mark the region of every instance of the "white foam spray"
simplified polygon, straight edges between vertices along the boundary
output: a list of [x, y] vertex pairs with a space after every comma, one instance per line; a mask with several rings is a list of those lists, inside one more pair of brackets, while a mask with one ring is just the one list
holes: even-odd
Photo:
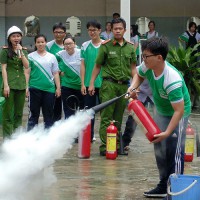
[[93, 115], [92, 113], [84, 112], [78, 112], [75, 116], [71, 116], [69, 119], [57, 122], [56, 122], [54, 126], [48, 130], [46, 130], [41, 126], [36, 127], [32, 130], [28, 132], [18, 130], [9, 140], [5, 140], [0, 150], [0, 200], [38, 200], [44, 188], [49, 186], [56, 181], [56, 177], [54, 174], [52, 165], [56, 159], [62, 158], [63, 154], [72, 147], [72, 144], [80, 132], [84, 130]]

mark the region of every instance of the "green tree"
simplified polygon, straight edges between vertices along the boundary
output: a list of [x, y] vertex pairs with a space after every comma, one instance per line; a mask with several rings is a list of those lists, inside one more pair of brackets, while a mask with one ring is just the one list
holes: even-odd
[[170, 63], [180, 71], [183, 76], [183, 77], [188, 88], [189, 92], [191, 96], [191, 100], [193, 99], [195, 95], [200, 95], [200, 58], [200, 52], [197, 52], [198, 47], [200, 47], [200, 44], [197, 44], [193, 47], [195, 48], [187, 48], [186, 50], [180, 42], [178, 47], [170, 47], [169, 53], [167, 59], [168, 62]]

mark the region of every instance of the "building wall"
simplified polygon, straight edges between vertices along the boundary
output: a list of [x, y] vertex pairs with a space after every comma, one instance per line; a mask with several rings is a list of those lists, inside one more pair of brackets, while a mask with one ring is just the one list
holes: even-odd
[[[13, 25], [18, 25], [23, 31], [25, 18], [31, 15], [39, 16], [40, 22], [40, 32], [46, 35], [48, 40], [53, 39], [52, 34], [52, 27], [54, 23], [60, 21], [64, 23], [69, 16], [76, 16], [81, 20], [82, 26], [82, 32], [80, 37], [76, 37], [77, 44], [80, 45], [85, 41], [89, 39], [87, 33], [86, 26], [87, 20], [96, 19], [102, 23], [103, 31], [105, 26], [105, 22], [111, 20], [114, 12], [120, 12], [120, 0], [56, 0], [17, 0], [12, 4], [0, 4], [0, 45], [5, 44], [5, 34], [8, 28]], [[200, 0], [179, 0], [175, 1], [170, 0], [166, 1], [156, 0], [149, 1], [143, 0], [138, 1], [134, 0], [131, 0], [131, 23], [134, 24], [137, 18], [145, 16], [156, 22], [156, 29], [159, 33], [159, 35], [164, 35], [168, 37], [171, 44], [177, 45], [177, 38], [186, 28], [186, 24], [189, 17], [193, 16], [200, 17], [199, 9], [200, 5]], [[23, 44], [29, 47], [33, 46], [33, 37], [24, 37]], [[8, 0], [8, 2], [12, 2], [14, 0]]]
[[0, 46], [2, 46], [5, 42], [4, 43], [5, 39], [5, 29], [6, 31], [5, 22], [5, 4], [1, 4], [0, 2]]
[[[8, 4], [6, 7], [6, 16], [25, 16], [33, 14], [40, 16], [69, 16], [73, 15], [82, 16], [111, 16], [113, 12], [120, 12], [120, 0], [60, 0], [15, 0], [14, 4]], [[199, 15], [200, 0], [166, 0], [165, 1], [159, 0], [153, 0], [149, 1], [145, 0], [130, 0], [131, 4], [131, 16], [143, 16], [166, 17], [175, 17], [190, 16], [195, 14]], [[8, 2], [12, 2], [14, 0], [8, 0]]]

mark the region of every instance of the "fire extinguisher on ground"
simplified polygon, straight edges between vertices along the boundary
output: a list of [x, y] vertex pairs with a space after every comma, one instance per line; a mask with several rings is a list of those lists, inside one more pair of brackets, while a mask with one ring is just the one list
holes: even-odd
[[157, 134], [161, 133], [161, 131], [157, 125], [154, 121], [153, 119], [144, 106], [139, 100], [133, 100], [129, 102], [128, 109], [131, 113], [132, 110], [135, 114], [134, 117], [137, 123], [142, 127], [145, 134], [149, 141], [152, 142], [154, 139], [154, 135]]
[[194, 151], [194, 144], [195, 132], [191, 125], [191, 123], [189, 122], [187, 127], [186, 130], [185, 148], [185, 153], [184, 158], [185, 162], [191, 162], [193, 161]]
[[106, 158], [108, 159], [112, 159], [112, 160], [116, 159], [117, 155], [117, 135], [118, 131], [117, 128], [114, 124], [115, 121], [111, 121], [110, 125], [108, 126], [106, 131], [107, 135], [106, 142]]
[[90, 158], [90, 154], [91, 140], [91, 120], [90, 122], [87, 126], [83, 131], [83, 132], [80, 133], [78, 139], [78, 157], [81, 158]]

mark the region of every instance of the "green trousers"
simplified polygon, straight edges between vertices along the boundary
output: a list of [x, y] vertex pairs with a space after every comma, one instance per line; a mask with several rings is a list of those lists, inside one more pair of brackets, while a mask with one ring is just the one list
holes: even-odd
[[2, 115], [2, 122], [3, 134], [3, 138], [8, 137], [12, 134], [14, 130], [22, 125], [23, 110], [25, 101], [25, 90], [14, 90], [12, 89], [11, 88], [9, 97], [7, 97], [5, 102], [3, 106]]
[[[118, 130], [118, 133], [121, 129], [121, 127], [123, 116], [124, 111], [127, 105], [127, 100], [123, 97], [117, 101], [101, 111], [100, 116], [101, 114], [101, 119], [99, 133], [101, 141], [100, 150], [100, 152], [102, 152], [106, 150], [106, 130], [112, 120], [118, 121], [114, 124], [117, 126]], [[121, 95], [127, 92], [127, 90], [128, 86], [125, 84], [121, 84], [110, 82], [106, 80], [104, 80], [100, 89], [100, 99], [101, 103], [102, 103], [116, 97]]]

